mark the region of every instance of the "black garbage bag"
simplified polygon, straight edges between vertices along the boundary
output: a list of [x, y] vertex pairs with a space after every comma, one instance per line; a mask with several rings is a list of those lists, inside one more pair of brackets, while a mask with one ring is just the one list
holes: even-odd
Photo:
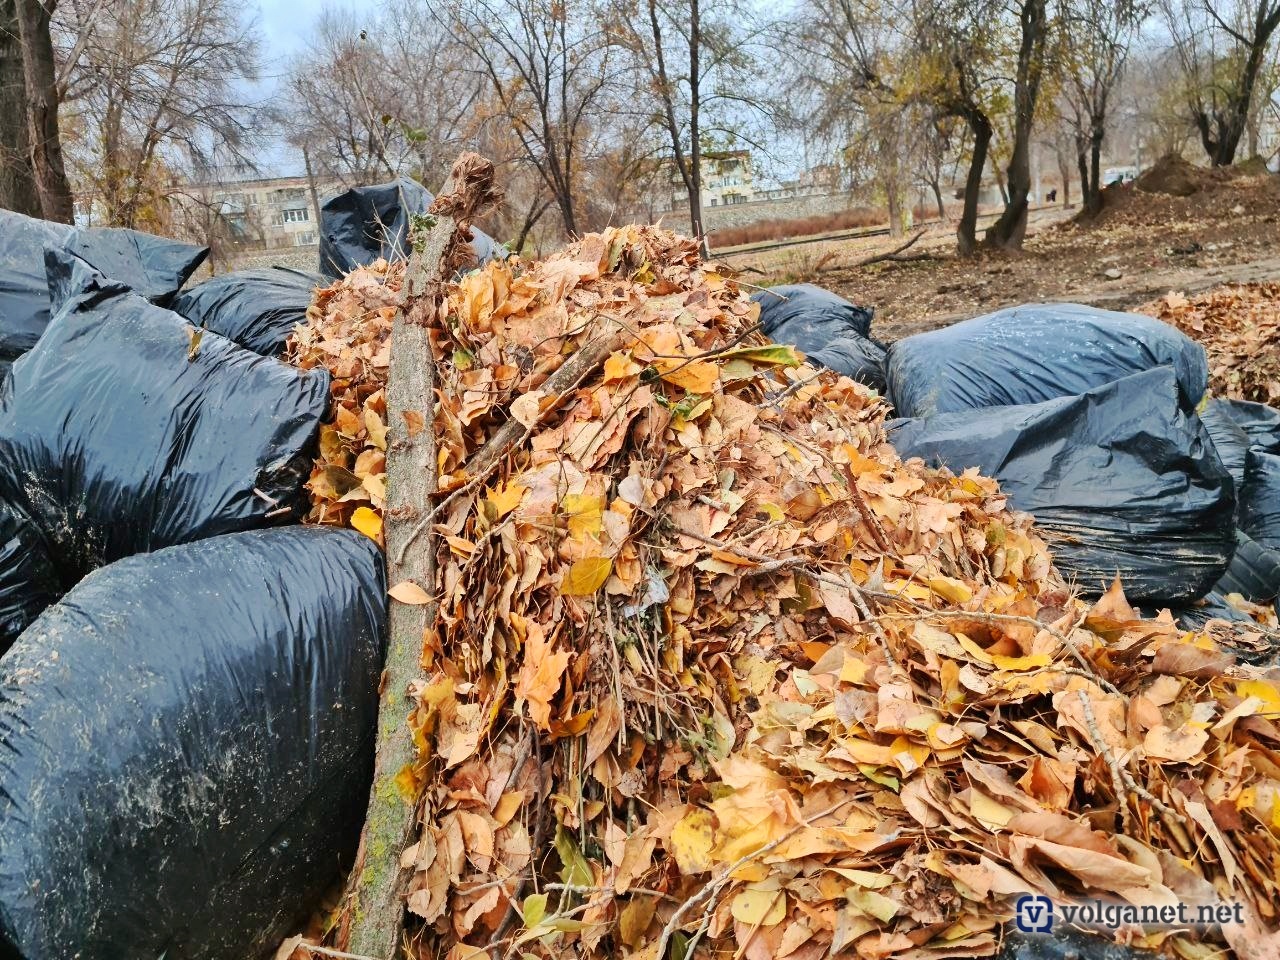
[[192, 323], [219, 334], [257, 353], [267, 356], [278, 356], [283, 353], [287, 340], [297, 325], [303, 322], [315, 288], [329, 285], [329, 279], [309, 272], [277, 266], [234, 272], [217, 276], [181, 293], [171, 308]]
[[[751, 299], [761, 304], [760, 320], [764, 334], [777, 341], [793, 344], [806, 353], [815, 351], [842, 334], [852, 331], [865, 338], [869, 338], [874, 311], [856, 305], [832, 292], [812, 284], [777, 285], [752, 294]], [[779, 340], [778, 331], [785, 333], [785, 340]]]
[[[1249, 615], [1231, 604], [1226, 595], [1228, 591], [1219, 586], [1199, 600], [1190, 604], [1170, 606], [1170, 612], [1179, 626], [1185, 630], [1200, 630], [1211, 620], [1215, 619], [1241, 623], [1255, 623]], [[1159, 610], [1147, 610], [1148, 615], [1154, 616]]]
[[[213, 333], [204, 332], [192, 357], [192, 326], [174, 313], [154, 306], [75, 258], [63, 259], [57, 284], [81, 291], [69, 297], [35, 348], [17, 362], [0, 395], [0, 500], [32, 522], [63, 592], [97, 567], [129, 555], [225, 533], [284, 522], [303, 505], [302, 489], [328, 402], [329, 378], [326, 371], [300, 371], [275, 359], [261, 357]], [[0, 597], [24, 588], [21, 568], [0, 567]], [[13, 636], [12, 628], [0, 637], [0, 651]]]
[[1198, 414], [1207, 431], [1222, 462], [1232, 477], [1238, 493], [1243, 483], [1247, 456], [1250, 444], [1248, 435], [1232, 416], [1226, 401], [1214, 398], [1207, 401], [1200, 407]]
[[1046, 304], [1014, 307], [895, 342], [889, 349], [886, 370], [888, 396], [900, 416], [914, 418], [962, 410], [1037, 403], [1059, 397], [1079, 395], [1110, 382], [1163, 365], [1173, 367], [1187, 409], [1199, 403], [1207, 384], [1207, 364], [1202, 347], [1169, 325], [1142, 315], [1112, 312], [1075, 304]]
[[1261, 545], [1241, 530], [1236, 530], [1236, 547], [1228, 569], [1216, 586], [1216, 590], [1223, 594], [1237, 593], [1253, 603], [1270, 603], [1280, 596], [1280, 552]]
[[36, 620], [0, 663], [0, 935], [24, 960], [111, 960], [167, 957], [188, 960], [246, 960], [264, 955], [290, 933], [353, 856], [369, 789], [385, 616], [383, 560], [373, 543], [358, 533], [295, 526], [223, 536], [125, 559], [95, 572]]
[[1172, 368], [1159, 367], [1081, 394], [1034, 404], [941, 414], [926, 419], [898, 422], [889, 438], [903, 457], [916, 457], [960, 471], [973, 466], [998, 479], [1014, 508], [1033, 513], [1053, 549], [1057, 566], [1090, 594], [1099, 594], [1119, 573], [1127, 596], [1136, 601], [1183, 603], [1202, 597], [1224, 574], [1234, 550], [1234, 486], [1199, 419], [1182, 411], [1178, 385]]
[[1216, 400], [1223, 412], [1230, 416], [1248, 437], [1249, 445], [1267, 453], [1280, 454], [1280, 410], [1261, 403], [1235, 400]]
[[1240, 528], [1261, 546], [1274, 550], [1280, 550], [1280, 455], [1267, 453], [1255, 448], [1249, 450], [1244, 483], [1241, 493], [1240, 518]]
[[[401, 178], [390, 182], [351, 189], [324, 202], [320, 214], [319, 266], [321, 274], [336, 279], [360, 265], [367, 265], [380, 258], [391, 260], [408, 258], [410, 241], [410, 220], [413, 215], [426, 213], [434, 198], [432, 194], [415, 181]], [[473, 226], [472, 247], [480, 264], [506, 256], [506, 249]]]
[[103, 274], [124, 283], [140, 295], [165, 306], [208, 255], [208, 248], [125, 229], [111, 228], [79, 228], [32, 218], [0, 209], [0, 358], [11, 360], [32, 348], [46, 327], [52, 312], [46, 276], [44, 252], [46, 246], [60, 246], [98, 268]]
[[31, 518], [9, 504], [0, 501], [0, 653], [7, 649], [11, 641], [45, 608], [64, 592], [64, 587], [50, 556], [40, 529]]
[[1059, 924], [1050, 934], [1025, 933], [1012, 929], [1008, 929], [995, 960], [1156, 960], [1160, 955], [1154, 952], [1115, 942], [1110, 936], [1076, 929]]
[[881, 391], [885, 388], [884, 373], [886, 348], [869, 337], [872, 311], [858, 306], [831, 292], [810, 284], [778, 286], [752, 294], [752, 299], [761, 304], [760, 320], [763, 332], [776, 342], [794, 345], [816, 365], [834, 370]]

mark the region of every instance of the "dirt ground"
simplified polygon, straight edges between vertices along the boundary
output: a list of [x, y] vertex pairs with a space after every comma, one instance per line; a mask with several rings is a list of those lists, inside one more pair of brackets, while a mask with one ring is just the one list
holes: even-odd
[[1023, 253], [984, 252], [973, 258], [956, 257], [953, 225], [933, 225], [908, 253], [929, 253], [930, 259], [852, 267], [857, 260], [895, 248], [901, 241], [881, 237], [820, 243], [758, 253], [742, 253], [724, 258], [749, 282], [763, 285], [804, 281], [817, 283], [876, 310], [875, 337], [893, 340], [1008, 305], [1040, 301], [1072, 301], [1123, 311], [1172, 291], [1194, 293], [1222, 283], [1280, 280], [1280, 176], [1238, 171], [1209, 171], [1183, 164], [1158, 168], [1135, 183], [1109, 188], [1103, 213], [1086, 223], [1077, 211], [1043, 207], [1032, 212]]

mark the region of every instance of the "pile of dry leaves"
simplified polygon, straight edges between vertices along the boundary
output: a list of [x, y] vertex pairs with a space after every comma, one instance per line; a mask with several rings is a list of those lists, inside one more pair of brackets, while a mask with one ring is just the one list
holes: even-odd
[[1274, 404], [1280, 399], [1280, 283], [1253, 283], [1220, 286], [1190, 298], [1176, 291], [1136, 309], [1141, 312], [1172, 324], [1204, 346], [1209, 359], [1211, 391], [1218, 396]]
[[[447, 325], [435, 329], [441, 493], [455, 492], [434, 530], [440, 564], [438, 630], [426, 641], [415, 722], [426, 798], [421, 837], [404, 855], [421, 957], [544, 957], [947, 958], [993, 954], [1014, 898], [1026, 892], [1154, 905], [1242, 900], [1249, 924], [1206, 932], [1150, 931], [1139, 942], [1195, 960], [1221, 956], [1223, 939], [1242, 957], [1277, 956], [1277, 878], [1280, 868], [1280, 688], [1275, 675], [1236, 665], [1206, 636], [1135, 616], [1118, 587], [1092, 607], [1068, 595], [1028, 517], [1009, 512], [994, 480], [903, 464], [883, 436], [884, 406], [851, 381], [814, 370], [753, 332], [757, 311], [730, 278], [698, 260], [694, 243], [655, 228], [627, 227], [589, 236], [546, 261], [492, 263], [451, 288]], [[323, 290], [291, 352], [296, 362], [333, 371], [336, 406], [311, 483], [314, 522], [351, 524], [378, 538], [384, 462], [386, 346], [400, 276], [379, 263]], [[614, 352], [557, 406], [539, 387], [587, 339], [615, 337]], [[466, 461], [510, 417], [526, 425], [523, 440], [497, 471], [472, 488]]]

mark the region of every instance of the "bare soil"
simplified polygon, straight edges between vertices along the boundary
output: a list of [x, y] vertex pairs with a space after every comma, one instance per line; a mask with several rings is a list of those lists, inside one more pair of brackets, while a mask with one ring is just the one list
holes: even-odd
[[953, 226], [934, 225], [908, 253], [929, 253], [929, 260], [853, 266], [856, 261], [895, 248], [901, 241], [878, 236], [726, 257], [747, 282], [763, 285], [790, 282], [814, 282], [876, 310], [875, 336], [889, 341], [1016, 303], [1064, 301], [1079, 302], [1110, 309], [1126, 310], [1172, 291], [1194, 293], [1225, 282], [1280, 281], [1280, 176], [1246, 170], [1206, 170], [1179, 162], [1159, 164], [1137, 183], [1107, 188], [1103, 212], [1091, 219], [1074, 210], [1044, 208], [1033, 211], [1022, 253], [985, 251], [971, 258], [956, 257]]

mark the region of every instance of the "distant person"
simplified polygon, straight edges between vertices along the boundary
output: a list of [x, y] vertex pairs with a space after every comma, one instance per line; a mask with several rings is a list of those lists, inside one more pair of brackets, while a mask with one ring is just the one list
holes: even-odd
[[1057, 192], [1056, 188], [1048, 191], [1047, 198], [1047, 202], [1052, 203], [1056, 202], [1057, 196]]

